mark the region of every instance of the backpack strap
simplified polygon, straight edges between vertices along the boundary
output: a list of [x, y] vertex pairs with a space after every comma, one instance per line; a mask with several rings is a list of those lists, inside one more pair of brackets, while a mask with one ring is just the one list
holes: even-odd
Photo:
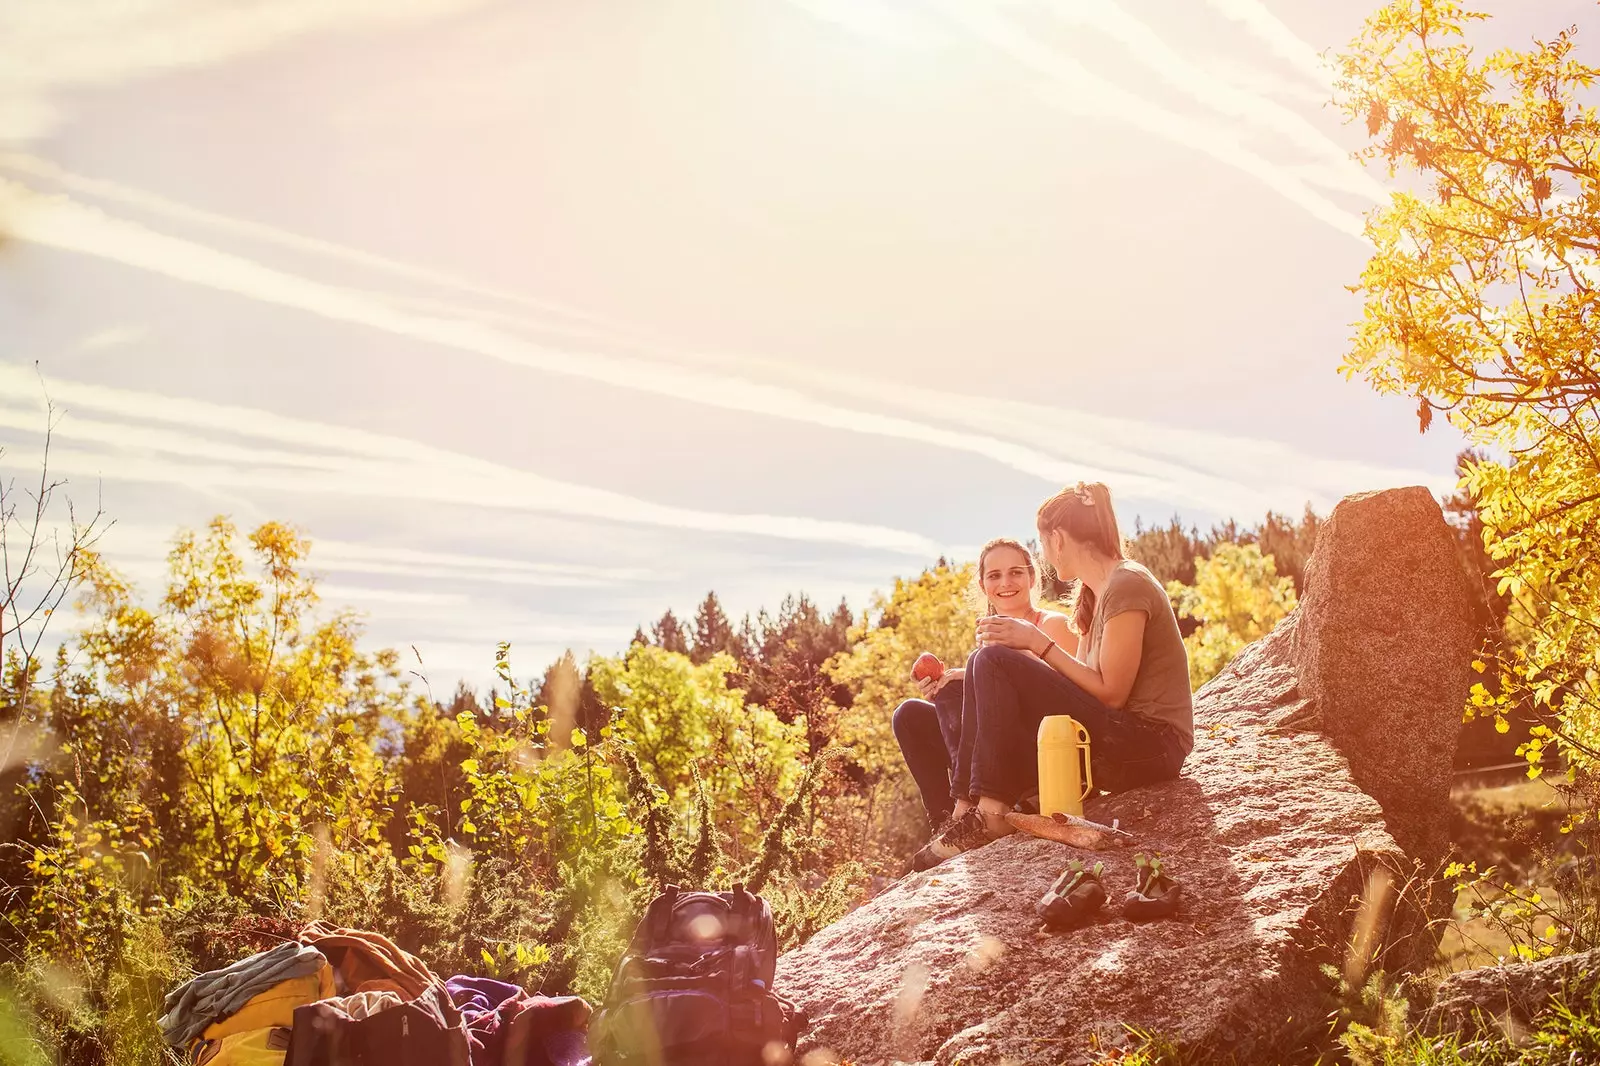
[[646, 945], [664, 943], [670, 935], [672, 918], [678, 899], [680, 891], [679, 887], [670, 883], [650, 904], [645, 918], [639, 928], [642, 933], [647, 931]]
[[749, 940], [755, 937], [759, 928], [761, 919], [761, 900], [748, 891], [743, 882], [734, 884], [728, 895], [731, 911], [741, 924], [738, 934], [741, 940]]

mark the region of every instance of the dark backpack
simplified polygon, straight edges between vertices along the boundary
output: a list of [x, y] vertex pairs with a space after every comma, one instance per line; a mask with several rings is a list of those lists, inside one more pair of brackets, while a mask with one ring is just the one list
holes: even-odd
[[799, 1011], [772, 991], [777, 959], [777, 941], [769, 905], [737, 884], [730, 893], [684, 892], [671, 885], [654, 900], [637, 928], [603, 1005], [590, 1023], [590, 1049], [598, 1066], [763, 1066], [791, 1052], [803, 1023]]
[[469, 1066], [468, 1035], [442, 986], [430, 989], [415, 999], [362, 1018], [352, 1018], [335, 998], [295, 1008], [285, 1066]]

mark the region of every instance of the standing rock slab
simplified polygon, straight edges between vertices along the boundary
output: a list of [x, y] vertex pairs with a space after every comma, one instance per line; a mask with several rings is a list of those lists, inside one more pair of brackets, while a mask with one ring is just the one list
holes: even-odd
[[[932, 1062], [938, 1065], [1058, 1064], [1086, 1059], [1093, 1043], [1125, 1043], [1124, 1023], [1158, 1032], [1199, 1050], [1226, 1050], [1244, 1060], [1274, 1060], [1322, 1026], [1331, 1003], [1322, 963], [1361, 970], [1372, 957], [1393, 974], [1431, 957], [1426, 901], [1400, 890], [1417, 868], [1390, 834], [1382, 807], [1356, 783], [1350, 761], [1330, 737], [1314, 730], [1319, 707], [1304, 693], [1297, 658], [1321, 639], [1350, 639], [1349, 631], [1325, 625], [1306, 636], [1297, 613], [1242, 654], [1196, 695], [1196, 747], [1179, 780], [1091, 801], [1085, 816], [1130, 829], [1138, 840], [1126, 851], [1085, 852], [1034, 838], [1013, 836], [901, 881], [780, 959], [776, 987], [807, 1010], [810, 1025], [801, 1049], [828, 1049], [855, 1063]], [[1111, 899], [1098, 922], [1061, 935], [1043, 931], [1033, 905], [1072, 859], [1103, 863]], [[1120, 898], [1133, 885], [1135, 851], [1158, 852], [1185, 889], [1178, 917], [1142, 925], [1120, 918]], [[1400, 734], [1414, 711], [1386, 698], [1371, 705]], [[1391, 649], [1409, 656], [1405, 641], [1432, 642], [1439, 637], [1397, 626]], [[1355, 580], [1336, 565], [1323, 565], [1314, 581], [1336, 586]], [[1320, 692], [1345, 708], [1340, 679], [1324, 670]], [[1413, 752], [1420, 759], [1449, 758], [1442, 743]], [[1369, 683], [1364, 676], [1350, 682], [1358, 693]], [[1362, 593], [1371, 600], [1382, 594], [1379, 584]], [[1456, 652], [1471, 658], [1470, 640]]]
[[1424, 487], [1413, 487], [1347, 497], [1338, 504], [1321, 530], [1306, 572], [1307, 589], [1300, 605], [1295, 660], [1303, 693], [1314, 702], [1320, 727], [1349, 759], [1356, 784], [1381, 804], [1392, 836], [1413, 856], [1431, 863], [1443, 856], [1447, 843], [1450, 779], [1463, 710], [1472, 681], [1471, 663], [1477, 637], [1469, 590], [1452, 534], [1436, 501]]

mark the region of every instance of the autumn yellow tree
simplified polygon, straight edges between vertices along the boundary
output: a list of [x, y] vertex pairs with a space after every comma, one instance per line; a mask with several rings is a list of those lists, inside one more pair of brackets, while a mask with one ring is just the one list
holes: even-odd
[[744, 693], [727, 682], [737, 665], [730, 656], [719, 652], [698, 665], [688, 655], [653, 646], [635, 645], [621, 658], [597, 657], [590, 662], [590, 677], [604, 706], [622, 708], [620, 723], [633, 743], [638, 759], [652, 780], [667, 791], [680, 813], [687, 814], [697, 799], [694, 775], [697, 769], [715, 802], [717, 820], [728, 831], [736, 852], [759, 839], [762, 829], [797, 784], [804, 769], [800, 756], [806, 750], [804, 722], [786, 724], [765, 708], [744, 703]]
[[1292, 577], [1278, 575], [1273, 555], [1263, 555], [1258, 545], [1226, 542], [1217, 546], [1210, 556], [1195, 559], [1195, 583], [1191, 587], [1175, 581], [1168, 584], [1168, 592], [1179, 615], [1202, 623], [1186, 638], [1192, 687], [1198, 688], [1221, 670], [1241, 649], [1264, 636], [1298, 604]]
[[1525, 752], [1536, 775], [1553, 745], [1577, 772], [1593, 771], [1600, 756], [1600, 465], [1600, 120], [1589, 100], [1599, 71], [1576, 58], [1574, 28], [1530, 47], [1483, 54], [1469, 44], [1469, 32], [1487, 16], [1441, 0], [1398, 0], [1376, 12], [1339, 62], [1341, 105], [1373, 139], [1363, 157], [1406, 186], [1366, 220], [1372, 256], [1355, 287], [1365, 305], [1342, 369], [1382, 390], [1414, 397], [1422, 429], [1441, 414], [1492, 457], [1469, 466], [1463, 484], [1477, 502], [1501, 591], [1513, 596], [1509, 628], [1519, 639], [1479, 664], [1498, 678], [1474, 690], [1474, 702], [1498, 714], [1511, 700], [1530, 707], [1540, 723]]
[[866, 618], [849, 633], [850, 646], [827, 663], [828, 674], [853, 692], [852, 705], [839, 716], [837, 740], [846, 746], [855, 762], [872, 773], [902, 766], [891, 726], [893, 712], [901, 701], [920, 695], [909, 673], [914, 659], [923, 651], [933, 652], [949, 666], [962, 666], [973, 647], [977, 612], [974, 564], [932, 567], [912, 579], [897, 579], [888, 594], [875, 594]]
[[334, 855], [353, 862], [378, 850], [394, 782], [380, 749], [386, 724], [405, 715], [392, 652], [361, 652], [356, 623], [347, 615], [314, 621], [315, 587], [303, 567], [310, 543], [286, 525], [266, 523], [242, 540], [233, 524], [218, 517], [203, 534], [181, 532], [169, 557], [169, 582], [159, 610], [140, 606], [133, 588], [97, 559], [86, 563], [85, 622], [77, 671], [61, 656], [48, 723], [58, 749], [30, 783], [36, 808], [51, 820], [29, 863], [37, 921], [71, 940], [86, 914], [119, 911], [118, 894], [138, 888], [140, 906], [159, 904], [157, 872], [182, 869], [195, 886], [283, 906], [300, 901], [316, 865]]

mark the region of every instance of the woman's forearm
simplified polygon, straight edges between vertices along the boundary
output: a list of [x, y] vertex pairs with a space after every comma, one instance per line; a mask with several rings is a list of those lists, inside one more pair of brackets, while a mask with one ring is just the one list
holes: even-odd
[[1107, 687], [1103, 677], [1100, 672], [1084, 663], [1058, 644], [1047, 647], [1042, 658], [1044, 662], [1061, 675], [1072, 681], [1085, 691], [1103, 702], [1109, 702]]

